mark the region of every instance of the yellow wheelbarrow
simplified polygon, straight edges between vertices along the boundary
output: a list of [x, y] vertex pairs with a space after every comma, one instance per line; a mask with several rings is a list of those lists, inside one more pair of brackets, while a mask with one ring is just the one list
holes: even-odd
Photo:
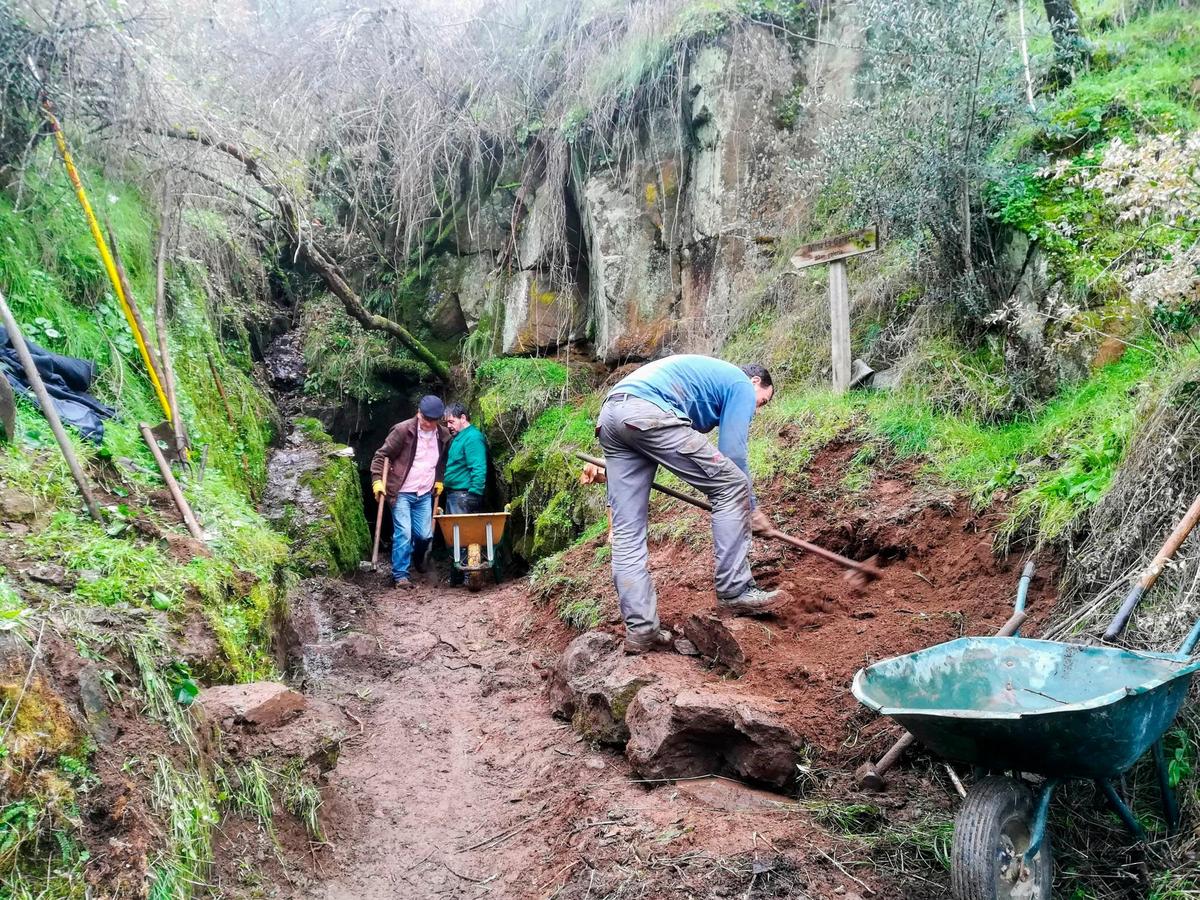
[[[456, 570], [462, 573], [469, 590], [476, 593], [482, 587], [484, 573], [495, 566], [495, 548], [503, 535], [510, 512], [463, 514], [452, 515], [435, 510], [435, 520], [447, 545], [453, 548], [452, 562]], [[467, 550], [467, 561], [463, 564], [461, 550], [464, 545]], [[486, 561], [482, 554], [486, 547]]]

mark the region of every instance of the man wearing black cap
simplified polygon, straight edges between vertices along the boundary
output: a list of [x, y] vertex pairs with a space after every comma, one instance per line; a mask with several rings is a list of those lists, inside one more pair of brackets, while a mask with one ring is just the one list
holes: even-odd
[[[394, 426], [383, 444], [372, 459], [371, 469], [375, 499], [382, 503], [385, 496], [393, 502], [392, 578], [397, 588], [410, 589], [409, 567], [414, 561], [418, 571], [424, 571], [427, 554], [433, 538], [433, 496], [435, 489], [440, 491], [450, 437], [448, 429], [440, 423], [444, 412], [443, 400], [428, 394], [419, 402], [417, 415]], [[390, 460], [387, 484], [382, 479], [384, 459]]]

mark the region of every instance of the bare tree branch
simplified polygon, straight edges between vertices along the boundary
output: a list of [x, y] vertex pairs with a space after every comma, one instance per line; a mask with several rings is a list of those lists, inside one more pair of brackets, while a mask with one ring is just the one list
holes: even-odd
[[217, 138], [198, 129], [171, 127], [156, 129], [146, 126], [147, 132], [173, 138], [192, 141], [230, 156], [243, 164], [248, 174], [261, 184], [264, 190], [277, 200], [282, 225], [298, 256], [314, 269], [329, 289], [342, 303], [348, 313], [366, 329], [381, 331], [397, 339], [444, 382], [449, 380], [449, 367], [401, 324], [370, 311], [349, 284], [333, 256], [316, 242], [294, 199], [283, 186], [273, 182], [266, 176], [257, 158], [239, 144]]

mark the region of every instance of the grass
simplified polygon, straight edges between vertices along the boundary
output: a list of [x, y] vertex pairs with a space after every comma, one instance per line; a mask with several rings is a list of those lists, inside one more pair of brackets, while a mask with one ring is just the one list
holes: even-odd
[[[879, 440], [898, 458], [921, 457], [923, 476], [967, 492], [978, 506], [988, 505], [1002, 492], [1012, 500], [1003, 534], [1009, 537], [1024, 535], [1043, 543], [1057, 539], [1084, 510], [1095, 504], [1109, 484], [1136, 429], [1138, 404], [1151, 396], [1198, 356], [1192, 349], [1172, 351], [1160, 345], [1152, 349], [1130, 349], [1123, 358], [1099, 370], [1083, 383], [1064, 390], [1039, 411], [1003, 424], [988, 424], [974, 411], [940, 411], [917, 385], [894, 393], [854, 393], [840, 397], [824, 391], [785, 391], [761, 413], [751, 444], [751, 469], [757, 480], [800, 473], [820, 447], [842, 434], [861, 440]], [[792, 426], [785, 441], [777, 436], [783, 426]], [[860, 482], [868, 473], [860, 465], [855, 472]]]
[[[1073, 296], [1109, 301], [1121, 295], [1121, 286], [1110, 269], [1135, 249], [1161, 257], [1181, 235], [1167, 228], [1119, 222], [1097, 191], [1085, 191], [1070, 183], [1070, 177], [1095, 165], [1097, 152], [1115, 136], [1132, 143], [1141, 134], [1184, 132], [1200, 127], [1200, 109], [1193, 86], [1196, 71], [1200, 71], [1200, 23], [1190, 11], [1175, 9], [1134, 17], [1128, 24], [1093, 34], [1096, 50], [1093, 65], [1039, 109], [1034, 123], [999, 142], [993, 153], [998, 170], [1005, 173], [986, 189], [991, 216], [1026, 233], [1048, 253], [1053, 270], [1070, 286]], [[1047, 160], [1062, 157], [1072, 162], [1065, 177], [1049, 178], [1037, 175], [1037, 169]]]
[[[15, 439], [0, 447], [0, 484], [33, 498], [39, 510], [38, 528], [6, 539], [8, 553], [31, 562], [63, 567], [63, 583], [23, 595], [21, 581], [0, 580], [0, 630], [28, 636], [48, 602], [56, 608], [54, 626], [73, 641], [81, 656], [102, 666], [114, 703], [123, 695], [141, 706], [146, 731], [156, 722], [181, 751], [153, 759], [151, 804], [165, 824], [159, 841], [151, 849], [150, 897], [188, 897], [202, 890], [211, 859], [211, 832], [217, 821], [213, 786], [199, 765], [197, 739], [188, 709], [200, 678], [175, 653], [169, 634], [195, 612], [208, 619], [222, 652], [201, 665], [208, 680], [253, 680], [276, 675], [271, 649], [288, 560], [288, 543], [255, 511], [254, 498], [264, 487], [266, 458], [273, 430], [270, 404], [254, 377], [243, 321], [258, 313], [237, 307], [239, 287], [229, 290], [201, 262], [177, 255], [168, 271], [169, 341], [175, 362], [179, 404], [196, 455], [206, 446], [207, 464], [202, 482], [194, 469], [179, 472], [180, 483], [205, 531], [209, 553], [181, 554], [158, 534], [183, 531], [162, 509], [162, 484], [137, 424], [164, 418], [112, 295], [84, 219], [46, 144], [35, 161], [39, 173], [27, 171], [18, 208], [10, 194], [0, 195], [0, 284], [29, 335], [52, 351], [89, 359], [98, 366], [94, 394], [117, 410], [99, 446], [70, 433], [73, 449], [105, 502], [103, 522], [88, 519], [74, 483], [42, 415], [31, 403], [19, 398]], [[82, 826], [78, 800], [97, 785], [88, 751], [56, 712], [61, 704], [35, 682], [12, 722], [21, 747], [0, 753], [0, 767], [26, 766], [25, 747], [38, 754], [24, 792], [0, 809], [0, 871], [4, 897], [84, 897], [86, 855], [74, 838]], [[153, 328], [153, 219], [135, 191], [85, 168], [82, 174], [94, 204], [113, 223], [136, 302]], [[290, 804], [303, 813], [319, 804], [297, 781]], [[265, 774], [245, 782], [247, 801], [261, 805]], [[103, 626], [80, 607], [107, 607]], [[14, 699], [5, 684], [0, 690], [4, 719]]]
[[166, 830], [164, 845], [154, 859], [148, 896], [153, 900], [171, 900], [199, 895], [205, 886], [212, 861], [211, 835], [219, 820], [213, 786], [200, 774], [181, 771], [165, 756], [157, 756], [153, 765], [152, 803], [155, 811], [164, 819]]

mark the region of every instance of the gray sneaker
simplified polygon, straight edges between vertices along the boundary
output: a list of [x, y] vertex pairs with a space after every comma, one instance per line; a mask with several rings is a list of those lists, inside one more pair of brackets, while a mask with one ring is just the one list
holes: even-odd
[[674, 635], [668, 630], [659, 628], [651, 631], [643, 632], [627, 632], [624, 644], [624, 653], [633, 655], [642, 654], [653, 651], [671, 649], [674, 642]]
[[773, 611], [785, 602], [787, 598], [780, 590], [766, 591], [752, 585], [735, 597], [718, 599], [718, 608], [729, 610], [736, 615], [754, 615], [763, 614]]

